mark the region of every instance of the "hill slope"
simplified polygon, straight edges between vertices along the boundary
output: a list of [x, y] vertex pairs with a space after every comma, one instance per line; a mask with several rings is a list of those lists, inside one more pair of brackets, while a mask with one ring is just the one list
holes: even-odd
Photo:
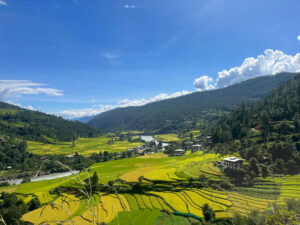
[[220, 153], [227, 154], [235, 151], [239, 153], [244, 159], [249, 160], [249, 165], [244, 167], [244, 170], [237, 172], [228, 170], [228, 175], [233, 177], [237, 181], [243, 183], [249, 183], [249, 178], [261, 176], [265, 177], [271, 174], [296, 174], [300, 172], [300, 77], [300, 72], [295, 77], [273, 91], [265, 98], [253, 104], [241, 104], [241, 106], [235, 109], [229, 114], [223, 116], [212, 130], [212, 135], [215, 146], [215, 151]]
[[99, 130], [87, 124], [71, 121], [66, 120], [60, 117], [43, 113], [36, 111], [27, 110], [13, 105], [2, 102], [0, 102], [0, 135], [3, 136], [5, 135], [21, 137], [26, 139], [47, 142], [49, 138], [54, 139], [61, 141], [70, 141], [74, 138], [81, 137], [92, 137], [97, 136], [101, 133]]
[[277, 142], [298, 143], [298, 150], [300, 150], [300, 113], [300, 73], [293, 78], [271, 92], [268, 96], [252, 105], [243, 104], [239, 107], [235, 109], [229, 114], [221, 118], [213, 130], [213, 138], [215, 143], [222, 143], [234, 140], [244, 139], [245, 138], [248, 140], [252, 138], [255, 142], [259, 143], [266, 142], [264, 143]]
[[288, 73], [282, 73], [277, 75], [260, 77], [239, 83], [226, 88], [203, 92], [197, 92], [176, 98], [160, 101], [137, 107], [131, 107], [123, 108], [102, 113], [93, 119], [89, 121], [89, 124], [98, 128], [109, 131], [124, 130], [138, 130], [164, 132], [170, 132], [178, 130], [182, 130], [188, 127], [195, 127], [204, 117], [206, 121], [218, 118], [220, 114], [218, 111], [228, 111], [242, 102], [252, 102], [260, 99], [268, 94], [273, 89], [277, 87], [284, 82], [294, 76], [294, 74]]

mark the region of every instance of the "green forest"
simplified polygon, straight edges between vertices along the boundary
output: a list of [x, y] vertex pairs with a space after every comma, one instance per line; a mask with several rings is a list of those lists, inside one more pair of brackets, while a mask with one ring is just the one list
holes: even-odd
[[96, 128], [94, 128], [89, 125], [76, 121], [65, 120], [61, 117], [51, 115], [36, 111], [28, 110], [9, 104], [0, 101], [0, 135], [7, 136], [12, 136], [21, 137], [28, 140], [32, 140], [44, 142], [51, 142], [51, 139], [62, 141], [72, 141], [79, 137], [95, 137], [100, 135], [102, 133]]

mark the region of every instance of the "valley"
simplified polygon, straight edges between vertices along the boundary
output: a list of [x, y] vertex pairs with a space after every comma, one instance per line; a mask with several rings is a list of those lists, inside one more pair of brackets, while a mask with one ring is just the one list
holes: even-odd
[[[17, 108], [7, 105], [2, 105], [0, 123], [6, 127], [2, 134], [0, 145], [1, 161], [0, 206], [7, 201], [19, 201], [18, 205], [24, 205], [23, 209], [7, 208], [22, 212], [17, 219], [25, 224], [93, 224], [124, 225], [185, 224], [189, 225], [200, 224], [234, 224], [233, 221], [240, 219], [247, 221], [255, 215], [257, 219], [271, 216], [274, 209], [284, 210], [288, 207], [296, 207], [300, 193], [299, 118], [299, 97], [300, 78], [298, 74], [270, 92], [267, 96], [253, 103], [246, 102], [229, 112], [221, 113], [220, 118], [212, 121], [206, 121], [202, 130], [197, 121], [193, 121], [195, 126], [174, 132], [147, 132], [140, 130], [123, 130], [107, 133], [87, 125]], [[0, 215], [6, 220], [15, 216], [11, 211], [0, 210]], [[39, 127], [39, 132], [31, 132], [30, 121], [34, 118]], [[18, 179], [18, 183], [12, 185], [6, 182], [13, 179]], [[47, 128], [49, 119], [52, 123], [50, 132]]]

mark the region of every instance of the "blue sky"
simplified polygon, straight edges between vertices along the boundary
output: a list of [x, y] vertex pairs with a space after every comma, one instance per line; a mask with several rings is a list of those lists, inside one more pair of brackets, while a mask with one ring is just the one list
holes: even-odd
[[[256, 76], [286, 70], [291, 72], [300, 70], [300, 42], [297, 38], [300, 34], [300, 0], [118, 0], [0, 0], [0, 97], [2, 101], [10, 102], [45, 112], [54, 113], [68, 117], [90, 115], [119, 106], [138, 105], [195, 91], [200, 91], [223, 87]], [[247, 57], [254, 58], [242, 64]], [[271, 68], [265, 68], [271, 64]]]

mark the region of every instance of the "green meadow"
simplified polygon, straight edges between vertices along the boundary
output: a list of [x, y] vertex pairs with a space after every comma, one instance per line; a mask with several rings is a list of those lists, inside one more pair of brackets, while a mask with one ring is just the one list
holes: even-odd
[[99, 153], [100, 151], [117, 152], [121, 152], [141, 145], [144, 143], [134, 142], [130, 142], [126, 140], [120, 142], [119, 140], [111, 142], [112, 138], [107, 136], [101, 136], [96, 138], [78, 138], [74, 143], [74, 147], [72, 142], [62, 142], [54, 141], [50, 144], [33, 141], [28, 141], [28, 151], [32, 153], [41, 155], [48, 154], [67, 154], [65, 155], [73, 154], [77, 152], [83, 155], [89, 155], [93, 153]]

